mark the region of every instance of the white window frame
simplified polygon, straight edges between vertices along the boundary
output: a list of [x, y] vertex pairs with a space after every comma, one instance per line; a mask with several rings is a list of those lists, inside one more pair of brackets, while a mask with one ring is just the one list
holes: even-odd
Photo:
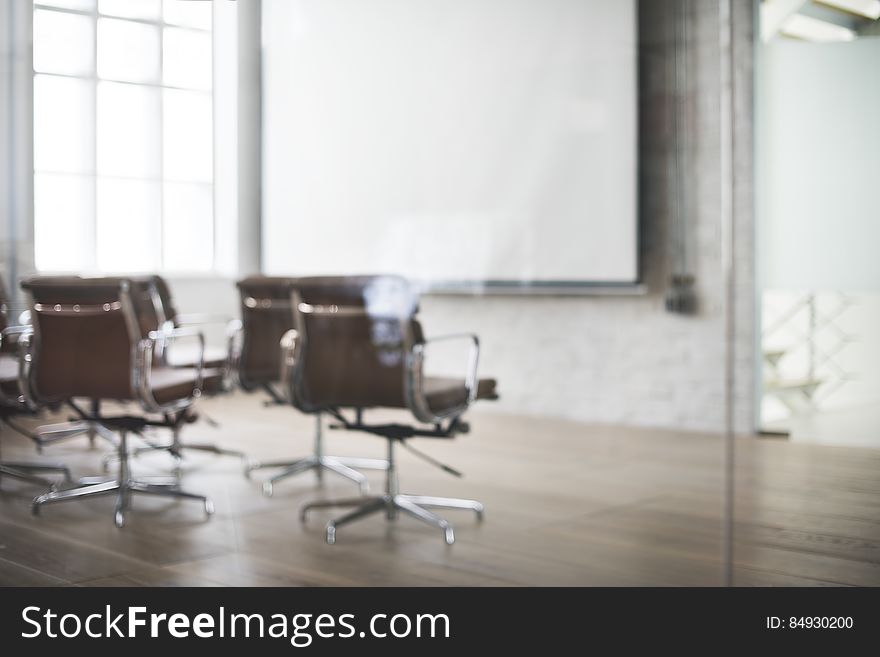
[[[92, 44], [92, 64], [91, 75], [77, 75], [36, 71], [31, 61], [32, 77], [43, 76], [80, 80], [90, 83], [93, 97], [93, 145], [95, 156], [90, 171], [77, 172], [37, 169], [35, 161], [33, 175], [40, 173], [81, 176], [92, 180], [93, 206], [94, 210], [91, 219], [89, 246], [91, 250], [86, 260], [90, 270], [103, 273], [122, 273], [99, 269], [97, 255], [97, 195], [98, 181], [101, 177], [159, 183], [160, 188], [159, 205], [158, 270], [165, 274], [179, 274], [186, 277], [212, 276], [218, 271], [217, 236], [217, 218], [215, 190], [216, 165], [212, 165], [212, 176], [210, 182], [183, 181], [164, 178], [164, 129], [162, 112], [158, 115], [159, 130], [158, 159], [159, 173], [157, 177], [129, 176], [99, 176], [97, 168], [97, 142], [98, 138], [97, 121], [98, 83], [105, 80], [98, 76], [98, 18], [127, 21], [157, 27], [159, 35], [158, 47], [159, 67], [159, 77], [157, 82], [134, 82], [111, 79], [105, 81], [115, 83], [164, 90], [179, 90], [203, 95], [211, 100], [212, 123], [216, 120], [214, 102], [214, 81], [215, 75], [213, 13], [213, 2], [207, 2], [212, 8], [212, 29], [206, 29], [165, 22], [161, 0], [159, 17], [154, 19], [126, 17], [100, 13], [98, 0], [94, 0], [94, 8], [90, 10], [63, 7], [42, 3], [38, 0], [33, 0], [32, 13], [38, 10], [90, 17], [92, 22], [94, 37]], [[170, 270], [165, 267], [164, 238], [165, 228], [164, 183], [189, 183], [209, 186], [212, 201], [211, 222], [212, 230], [211, 265], [208, 269]], [[209, 90], [165, 84], [163, 80], [165, 28], [181, 29], [210, 34], [211, 38], [212, 85]], [[216, 144], [212, 137], [212, 151], [216, 151]], [[43, 267], [41, 271], [58, 271]], [[35, 242], [34, 247], [36, 256], [37, 246]], [[131, 248], [139, 248], [136, 243]]]

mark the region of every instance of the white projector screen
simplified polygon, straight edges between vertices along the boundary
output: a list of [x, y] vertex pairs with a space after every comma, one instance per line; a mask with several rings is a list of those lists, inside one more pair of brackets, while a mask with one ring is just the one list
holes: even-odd
[[374, 273], [397, 273], [434, 285], [460, 282], [529, 285], [636, 283], [637, 279], [637, 33], [635, 0], [263, 0], [263, 260], [266, 273], [296, 275]]

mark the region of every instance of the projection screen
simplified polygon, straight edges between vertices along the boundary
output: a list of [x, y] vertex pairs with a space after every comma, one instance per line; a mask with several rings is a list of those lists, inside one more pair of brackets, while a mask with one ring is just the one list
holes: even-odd
[[263, 0], [263, 262], [266, 273], [294, 275], [366, 273], [397, 273], [440, 287], [461, 282], [522, 286], [636, 283], [638, 277], [637, 210], [637, 33], [635, 0]]

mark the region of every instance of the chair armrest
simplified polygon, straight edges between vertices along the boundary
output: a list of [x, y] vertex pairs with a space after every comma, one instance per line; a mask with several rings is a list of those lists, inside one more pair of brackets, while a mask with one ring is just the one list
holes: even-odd
[[13, 326], [8, 326], [0, 332], [0, 349], [2, 349], [3, 345], [8, 341], [14, 344], [18, 343], [18, 338], [23, 335], [30, 334], [33, 332], [33, 327], [29, 325], [15, 325]]
[[[480, 348], [479, 338], [474, 334], [463, 333], [440, 336], [414, 344], [408, 366], [408, 388], [413, 406], [412, 410], [418, 419], [427, 422], [438, 422], [448, 417], [459, 415], [473, 402], [476, 396], [478, 385], [477, 373]], [[423, 383], [423, 365], [428, 347], [432, 344], [448, 341], [464, 341], [470, 343], [467, 369], [464, 381], [466, 392], [466, 401], [460, 406], [446, 411], [441, 415], [430, 408], [426, 398]]]
[[419, 348], [424, 351], [431, 345], [439, 342], [456, 341], [466, 341], [470, 343], [470, 347], [468, 355], [468, 364], [466, 373], [465, 384], [468, 394], [468, 405], [474, 401], [478, 387], [477, 371], [480, 351], [480, 343], [477, 335], [468, 333], [461, 333], [434, 337], [414, 346], [414, 349]]
[[7, 326], [0, 334], [0, 348], [9, 338], [14, 338], [14, 344], [17, 349], [17, 357], [19, 368], [17, 380], [19, 392], [18, 399], [9, 398], [0, 388], [0, 401], [11, 406], [23, 406], [34, 411], [36, 407], [26, 392], [29, 386], [30, 339], [33, 334], [33, 327], [29, 325]]
[[295, 398], [294, 385], [296, 355], [298, 332], [294, 329], [289, 329], [283, 335], [280, 341], [280, 374], [281, 388], [288, 402], [293, 402]]
[[[194, 328], [187, 327], [156, 331], [151, 331], [146, 338], [139, 341], [132, 375], [134, 388], [140, 398], [143, 405], [149, 411], [162, 413], [181, 409], [190, 405], [194, 399], [200, 396], [203, 379], [205, 340], [202, 332]], [[154, 350], [157, 344], [173, 343], [176, 339], [193, 338], [198, 339], [199, 347], [199, 355], [196, 366], [196, 379], [191, 396], [183, 400], [179, 400], [170, 404], [160, 404], [154, 397], [151, 384], [152, 367]]]
[[243, 346], [243, 325], [241, 320], [233, 319], [228, 322], [226, 326], [227, 350], [227, 356], [225, 370], [223, 374], [223, 384], [224, 390], [229, 390], [235, 382], [240, 383], [238, 376]]
[[7, 326], [0, 334], [0, 336], [17, 335], [34, 331], [31, 325], [24, 324], [26, 325], [19, 325]]

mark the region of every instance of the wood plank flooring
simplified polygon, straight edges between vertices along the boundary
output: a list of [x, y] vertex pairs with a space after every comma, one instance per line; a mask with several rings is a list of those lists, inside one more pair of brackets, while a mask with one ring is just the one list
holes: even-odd
[[[378, 515], [339, 529], [336, 546], [323, 543], [323, 525], [333, 512], [317, 513], [301, 525], [297, 508], [308, 499], [356, 495], [356, 486], [328, 472], [321, 483], [310, 472], [281, 482], [271, 500], [260, 494], [260, 482], [274, 471], [261, 471], [246, 479], [238, 459], [195, 453], [186, 460], [183, 476], [185, 488], [212, 496], [218, 513], [206, 519], [200, 504], [138, 497], [124, 530], [113, 527], [111, 498], [47, 506], [38, 518], [30, 514], [30, 501], [39, 489], [5, 477], [0, 483], [0, 585], [166, 586], [435, 585], [478, 586], [554, 585], [721, 585], [722, 441], [716, 436], [590, 425], [497, 414], [479, 409], [470, 414], [472, 433], [450, 441], [420, 440], [417, 447], [467, 473], [457, 480], [400, 449], [401, 487], [406, 492], [478, 498], [486, 504], [486, 520], [481, 524], [465, 511], [446, 514], [455, 524], [457, 543], [446, 547], [437, 531], [404, 517], [390, 523]], [[741, 438], [737, 447], [737, 521], [734, 554], [737, 585], [880, 585], [880, 450], [799, 444], [777, 439]], [[260, 395], [237, 394], [202, 401], [199, 408], [222, 425], [218, 429], [203, 421], [184, 429], [185, 440], [213, 442], [243, 450], [256, 459], [281, 459], [309, 454], [315, 420], [286, 407], [264, 407]], [[4, 459], [64, 461], [79, 475], [100, 474], [104, 442], [91, 449], [83, 436], [48, 448], [38, 457], [29, 441], [3, 428], [2, 451]], [[371, 436], [325, 431], [328, 453], [383, 457], [384, 441]], [[171, 459], [159, 453], [139, 457], [133, 465], [137, 475], [167, 474]], [[374, 490], [382, 488], [382, 474], [368, 473]], [[44, 416], [41, 423], [64, 419]]]

